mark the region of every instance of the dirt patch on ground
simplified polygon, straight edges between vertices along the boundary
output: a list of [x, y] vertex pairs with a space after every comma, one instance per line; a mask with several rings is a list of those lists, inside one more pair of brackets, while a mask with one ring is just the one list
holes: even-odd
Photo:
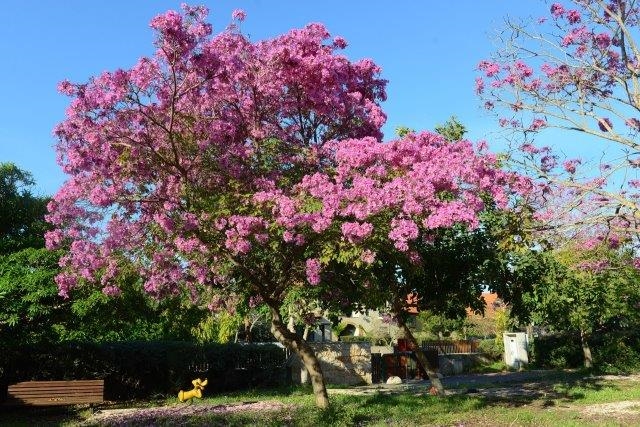
[[640, 416], [640, 401], [620, 401], [610, 403], [590, 405], [582, 409], [583, 414], [593, 416], [612, 416], [616, 417], [618, 416], [635, 415]]
[[97, 412], [83, 423], [83, 425], [108, 425], [113, 426], [133, 424], [147, 424], [160, 419], [167, 419], [175, 421], [182, 419], [186, 419], [191, 416], [221, 415], [233, 413], [253, 411], [257, 412], [272, 411], [279, 411], [291, 407], [275, 401], [262, 401], [260, 402], [247, 402], [236, 404], [220, 405], [208, 404], [174, 405], [146, 408], [134, 408], [112, 409], [101, 410]]

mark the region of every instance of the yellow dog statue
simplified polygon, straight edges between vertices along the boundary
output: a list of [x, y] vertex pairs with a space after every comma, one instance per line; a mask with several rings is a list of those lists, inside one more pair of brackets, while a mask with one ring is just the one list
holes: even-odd
[[202, 392], [208, 383], [208, 379], [202, 380], [199, 378], [193, 380], [192, 383], [194, 387], [192, 390], [186, 391], [180, 390], [178, 394], [178, 399], [181, 403], [194, 398], [194, 397], [198, 398], [202, 398]]

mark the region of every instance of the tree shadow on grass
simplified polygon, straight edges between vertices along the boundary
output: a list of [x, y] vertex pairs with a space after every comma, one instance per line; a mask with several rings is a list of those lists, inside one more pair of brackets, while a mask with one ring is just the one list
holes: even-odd
[[[5, 426], [24, 426], [28, 425], [49, 426], [58, 426], [62, 424], [76, 424], [80, 422], [85, 418], [80, 415], [82, 408], [65, 406], [40, 407], [26, 406], [16, 406], [14, 407], [9, 406], [0, 408], [0, 425]], [[38, 420], [34, 424], [33, 420]]]
[[511, 408], [527, 406], [538, 407], [542, 409], [575, 402], [585, 398], [588, 392], [609, 389], [615, 392], [621, 390], [615, 384], [597, 377], [585, 377], [579, 374], [563, 374], [527, 382], [485, 383], [477, 388], [461, 388], [444, 398], [435, 397], [428, 394], [426, 387], [423, 392], [410, 391], [392, 392], [381, 392], [370, 395], [337, 395], [332, 397], [332, 405], [329, 410], [319, 413], [316, 423], [322, 425], [366, 425], [372, 423], [392, 423], [396, 420], [414, 419], [418, 423], [429, 423], [459, 414], [464, 417], [472, 412], [494, 407]]
[[568, 404], [585, 398], [587, 392], [604, 390], [605, 388], [620, 391], [619, 387], [609, 381], [596, 377], [586, 377], [582, 374], [560, 374], [560, 375], [533, 381], [484, 385], [483, 387], [464, 389], [459, 393], [481, 398], [487, 406], [519, 407], [536, 403], [543, 407], [550, 407], [555, 406], [557, 401]]

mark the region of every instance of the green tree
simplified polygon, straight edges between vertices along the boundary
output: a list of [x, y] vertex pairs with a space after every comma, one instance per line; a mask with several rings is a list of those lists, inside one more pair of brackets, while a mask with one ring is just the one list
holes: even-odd
[[533, 320], [553, 331], [579, 333], [584, 359], [584, 364], [588, 369], [594, 365], [589, 340], [592, 334], [598, 331], [628, 329], [636, 327], [640, 324], [640, 316], [636, 307], [640, 304], [640, 292], [637, 287], [640, 274], [629, 262], [632, 255], [629, 251], [612, 249], [603, 244], [591, 249], [585, 249], [580, 242], [574, 242], [561, 249], [546, 254], [546, 273], [543, 280], [528, 296]]
[[0, 163], [0, 255], [14, 252], [29, 247], [44, 247], [44, 233], [48, 226], [44, 220], [48, 198], [34, 196], [31, 192], [34, 182], [31, 174], [19, 168], [14, 163]]
[[81, 287], [74, 289], [70, 299], [60, 298], [54, 278], [59, 272], [58, 261], [62, 251], [49, 251], [43, 248], [29, 248], [0, 257], [0, 341], [6, 344], [15, 343], [78, 341], [102, 342], [131, 340], [192, 339], [192, 330], [206, 314], [208, 310], [190, 305], [186, 297], [178, 296], [160, 301], [153, 300], [143, 292], [141, 280], [132, 275], [124, 276], [119, 280], [121, 293], [118, 297], [110, 297], [95, 288]]
[[467, 131], [466, 127], [460, 122], [458, 120], [455, 116], [452, 116], [443, 124], [436, 125], [434, 130], [441, 135], [451, 142], [458, 141], [463, 139]]

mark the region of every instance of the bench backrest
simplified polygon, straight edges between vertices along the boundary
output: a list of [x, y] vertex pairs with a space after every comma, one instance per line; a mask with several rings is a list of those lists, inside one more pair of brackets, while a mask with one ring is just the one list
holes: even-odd
[[8, 389], [6, 405], [36, 405], [41, 406], [62, 405], [66, 405], [88, 403], [101, 403], [104, 399], [104, 380], [74, 380], [72, 381], [30, 381], [9, 385]]

